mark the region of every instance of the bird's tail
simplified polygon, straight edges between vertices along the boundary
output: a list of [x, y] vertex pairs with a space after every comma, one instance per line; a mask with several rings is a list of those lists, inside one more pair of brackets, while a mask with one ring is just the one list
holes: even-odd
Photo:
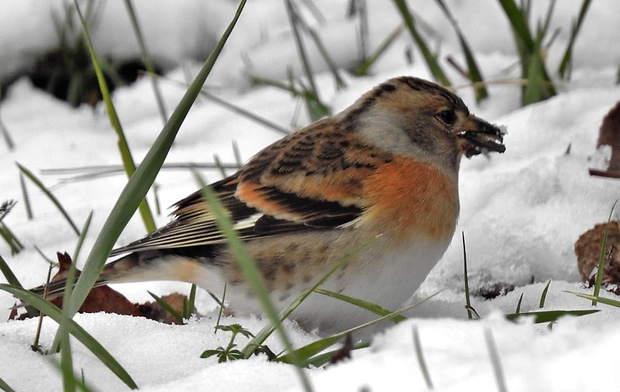
[[[146, 280], [134, 276], [139, 274], [140, 270], [144, 270], [147, 265], [139, 253], [136, 252], [125, 256], [105, 266], [93, 287], [94, 288], [102, 286], [110, 283], [133, 282]], [[68, 270], [63, 270], [56, 275], [49, 284], [36, 287], [29, 291], [39, 295], [45, 294], [47, 299], [52, 299], [62, 295], [67, 285], [67, 280]], [[80, 270], [76, 272], [73, 284], [75, 284], [80, 274]]]
[[[197, 284], [203, 283], [205, 276], [212, 277], [214, 275], [205, 264], [196, 258], [164, 250], [148, 250], [134, 252], [108, 264], [104, 267], [93, 287], [99, 287], [111, 283], [121, 283], [155, 281], [167, 280], [180, 281]], [[35, 293], [41, 295], [46, 294], [46, 298], [51, 299], [62, 295], [67, 284], [67, 272], [61, 272], [47, 286], [43, 285], [30, 290]], [[75, 275], [74, 285], [79, 274]]]

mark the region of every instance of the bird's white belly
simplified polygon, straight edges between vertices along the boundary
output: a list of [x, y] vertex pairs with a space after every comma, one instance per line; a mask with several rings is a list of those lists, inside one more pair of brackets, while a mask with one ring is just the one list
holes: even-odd
[[[368, 254], [363, 254], [348, 267], [344, 274], [335, 273], [321, 288], [364, 300], [397, 311], [414, 293], [443, 254], [450, 241], [449, 237], [440, 242], [432, 242], [424, 240], [413, 241], [399, 248], [383, 252], [376, 251]], [[349, 303], [317, 293], [313, 293], [292, 313], [291, 318], [296, 320], [305, 328], [310, 330], [318, 328], [320, 333], [325, 334], [342, 331], [375, 319], [379, 316]], [[230, 304], [235, 314], [240, 315], [249, 313], [262, 314], [254, 298], [250, 298], [246, 292], [237, 292], [233, 289], [229, 295]], [[279, 310], [285, 309], [296, 296], [290, 296], [284, 300], [279, 300], [277, 293], [273, 293], [272, 298]]]

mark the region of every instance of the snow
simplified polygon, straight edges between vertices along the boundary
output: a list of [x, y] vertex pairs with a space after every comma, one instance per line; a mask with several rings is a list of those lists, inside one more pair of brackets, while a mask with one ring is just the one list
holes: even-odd
[[[559, 96], [521, 109], [518, 85], [497, 83], [490, 87], [491, 98], [477, 107], [468, 87], [458, 92], [478, 116], [507, 127], [506, 154], [463, 161], [460, 180], [461, 215], [454, 242], [415, 295], [414, 302], [441, 291], [439, 295], [411, 311], [409, 320], [375, 335], [371, 348], [353, 353], [353, 359], [326, 368], [306, 370], [316, 390], [424, 390], [425, 386], [412, 342], [412, 330], [416, 326], [435, 391], [497, 389], [485, 334], [490, 330], [499, 356], [509, 391], [580, 391], [612, 389], [618, 385], [617, 367], [610, 355], [620, 350], [619, 310], [601, 305], [597, 314], [560, 320], [550, 328], [527, 321], [507, 322], [501, 314], [512, 313], [523, 294], [522, 311], [536, 310], [545, 284], [551, 282], [544, 309], [589, 309], [589, 302], [566, 291], [590, 292], [580, 281], [572, 246], [581, 233], [606, 220], [619, 193], [614, 180], [588, 176], [588, 167], [604, 168], [605, 152], [595, 150], [601, 119], [620, 97], [620, 88], [614, 83], [620, 58], [618, 19], [620, 4], [610, 0], [600, 0], [592, 4], [575, 47], [572, 80], [559, 82]], [[14, 257], [1, 241], [0, 253], [26, 288], [43, 283], [48, 268], [33, 246], [52, 259], [55, 251], [73, 251], [78, 238], [48, 199], [28, 183], [35, 219], [27, 220], [15, 161], [42, 177], [80, 227], [94, 210], [93, 224], [78, 262], [82, 262], [126, 180], [122, 174], [60, 184], [67, 176], [40, 174], [43, 169], [120, 164], [115, 137], [102, 107], [74, 109], [42, 93], [23, 78], [4, 93], [0, 114], [15, 143], [13, 152], [0, 139], [0, 201], [11, 199], [20, 201], [4, 222], [28, 248]], [[165, 325], [144, 319], [106, 314], [79, 314], [74, 319], [105, 346], [129, 372], [143, 391], [222, 390], [249, 391], [302, 390], [293, 367], [268, 362], [264, 356], [218, 365], [216, 358], [199, 359], [200, 352], [228, 343], [228, 333], [213, 333], [215, 322], [214, 306], [207, 293], [199, 292], [198, 308], [205, 316], [182, 326]], [[246, 77], [250, 73], [271, 78], [286, 79], [287, 64], [298, 66], [286, 14], [280, 1], [250, 2], [208, 84], [214, 94], [285, 127], [295, 128], [309, 122], [304, 112], [296, 118], [297, 104], [288, 94], [265, 87], [250, 87]], [[136, 0], [135, 4], [150, 50], [170, 66], [161, 85], [167, 108], [173, 108], [182, 95], [185, 71], [198, 69], [193, 59], [204, 58], [232, 15], [236, 2], [186, 0], [173, 3]], [[236, 140], [244, 160], [282, 135], [204, 99], [199, 99], [184, 124], [166, 162], [212, 162], [215, 154], [225, 162], [235, 162], [231, 143]], [[13, 1], [0, 14], [0, 75], [4, 78], [29, 65], [34, 55], [56, 44], [51, 11], [61, 12], [62, 1], [41, 2]], [[477, 54], [486, 77], [494, 81], [518, 78], [514, 46], [503, 15], [495, 1], [476, 4], [455, 0], [447, 2]], [[31, 352], [36, 320], [0, 323], [0, 378], [17, 390], [60, 390], [62, 383], [53, 359]], [[404, 31], [368, 77], [355, 78], [342, 71], [348, 88], [337, 91], [323, 61], [314, 55], [314, 66], [322, 98], [337, 112], [380, 81], [402, 74], [429, 77], [416, 51], [413, 64], [408, 64], [403, 52], [414, 45]], [[116, 91], [113, 98], [137, 162], [145, 155], [161, 126], [149, 79], [142, 79], [133, 85]], [[345, 18], [345, 4], [324, 0], [315, 2], [326, 18], [323, 27], [307, 15], [342, 69], [349, 67], [356, 54], [355, 23]], [[92, 35], [100, 54], [138, 55], [122, 2], [105, 2], [102, 15]], [[127, 388], [77, 341], [72, 344], [76, 371], [82, 371], [87, 383], [103, 391]], [[414, 9], [443, 54], [460, 53], [453, 31], [434, 3], [417, 3]], [[516, 286], [515, 290], [490, 302], [474, 296], [472, 304], [483, 320], [469, 321], [464, 306], [461, 232], [465, 233], [471, 289], [476, 290], [497, 283]], [[370, 48], [376, 47], [401, 22], [391, 2], [370, 1]], [[196, 183], [187, 171], [163, 170], [157, 180], [163, 207], [196, 190]], [[556, 6], [552, 27], [561, 29], [547, 56], [553, 70], [569, 37], [569, 27], [582, 2], [574, 0]], [[189, 290], [185, 284], [165, 282], [115, 286], [133, 301], [151, 300], [145, 290], [161, 293]], [[296, 347], [316, 340], [318, 336], [289, 321], [285, 325]], [[133, 218], [117, 243], [123, 245], [145, 233], [139, 218]], [[222, 324], [239, 323], [256, 334], [265, 322], [255, 318], [226, 318]], [[52, 320], [45, 320], [41, 343], [49, 348], [56, 329]], [[15, 299], [0, 292], [0, 318], [6, 318]], [[532, 21], [546, 9], [548, 2], [537, 2]], [[267, 343], [275, 353], [283, 347], [274, 336]], [[210, 182], [220, 178], [216, 171], [204, 171]], [[451, 71], [450, 76], [458, 86], [467, 82]], [[157, 218], [159, 225], [167, 221], [165, 214]]]

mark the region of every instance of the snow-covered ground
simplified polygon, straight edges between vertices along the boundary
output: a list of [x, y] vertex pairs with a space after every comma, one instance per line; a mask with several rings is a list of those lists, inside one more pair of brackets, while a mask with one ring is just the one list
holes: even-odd
[[[553, 326], [506, 322], [500, 314], [513, 312], [523, 293], [522, 311], [536, 310], [546, 282], [552, 280], [544, 309], [588, 309], [590, 303], [565, 291], [587, 291], [579, 279], [573, 245], [581, 233], [606, 220], [620, 190], [618, 181], [588, 176], [588, 167], [605, 167], [595, 147], [602, 118], [620, 99], [620, 88], [614, 83], [620, 58], [620, 3], [610, 0], [593, 2], [575, 47], [572, 80], [558, 83], [559, 96], [521, 109], [517, 84], [495, 84], [490, 87], [491, 98], [477, 107], [469, 88], [457, 91], [479, 117], [507, 126], [506, 154], [463, 161], [460, 182], [462, 212], [457, 233], [465, 233], [472, 291], [498, 283], [516, 286], [515, 290], [492, 301], [473, 298], [473, 306], [484, 319], [469, 322], [464, 306], [460, 234], [416, 294], [414, 301], [443, 290], [440, 294], [409, 313], [409, 320], [376, 335], [371, 348], [353, 353], [353, 359], [324, 369], [307, 370], [315, 390], [423, 390], [426, 386], [413, 348], [412, 329], [416, 325], [435, 390], [494, 390], [496, 385], [485, 334], [491, 331], [509, 391], [595, 391], [616, 389], [620, 378], [612, 354], [620, 350], [620, 310], [600, 305], [598, 314], [562, 319]], [[12, 257], [6, 244], [0, 241], [0, 253], [26, 288], [43, 283], [48, 267], [35, 250], [35, 245], [49, 256], [74, 249], [77, 237], [49, 200], [29, 184], [34, 220], [27, 220], [15, 161], [32, 170], [50, 187], [67, 177], [40, 174], [43, 169], [119, 164], [116, 139], [102, 107], [74, 109], [33, 88], [25, 78], [12, 86], [0, 104], [0, 115], [17, 147], [11, 152], [0, 139], [0, 201], [11, 199], [20, 201], [5, 222], [28, 249]], [[219, 365], [214, 358], [199, 359], [200, 352], [228, 343], [227, 333], [214, 334], [213, 302], [201, 291], [197, 305], [205, 316], [182, 326], [170, 326], [143, 319], [106, 314], [77, 315], [75, 319], [119, 360], [143, 391], [190, 390], [268, 391], [301, 390], [298, 378], [291, 366], [269, 363], [263, 356]], [[289, 95], [270, 88], [250, 88], [245, 75], [252, 73], [271, 78], [285, 79], [288, 64], [299, 67], [282, 1], [251, 1], [208, 83], [215, 94], [286, 127], [302, 126], [308, 121], [304, 113], [291, 125], [298, 105]], [[134, 1], [151, 52], [176, 67], [166, 74], [167, 79], [185, 81], [183, 67], [196, 70], [196, 64], [184, 58], [203, 58], [228, 23], [236, 4], [232, 1]], [[215, 154], [225, 162], [234, 162], [231, 141], [236, 141], [245, 160], [281, 135], [202, 98], [191, 111], [166, 162], [172, 163], [211, 163]], [[452, 1], [447, 2], [476, 53], [487, 80], [518, 78], [517, 58], [505, 18], [495, 2]], [[50, 10], [60, 10], [61, 1], [9, 1], [0, 13], [0, 72], [4, 77], [27, 65], [34, 54], [56, 44]], [[60, 375], [51, 359], [30, 351], [36, 320], [0, 323], [0, 378], [17, 390], [61, 390]], [[413, 64], [408, 64], [404, 52], [414, 46], [405, 31], [372, 70], [372, 76], [355, 78], [342, 71], [348, 88], [337, 91], [321, 60], [314, 63], [322, 99], [337, 113], [374, 85], [399, 74], [430, 78], [416, 51]], [[93, 223], [85, 245], [87, 251], [126, 181], [122, 174], [91, 180], [65, 183], [52, 189], [79, 226], [93, 210]], [[148, 79], [142, 79], [132, 86], [115, 91], [114, 100], [136, 160], [144, 156], [162, 126]], [[355, 23], [345, 18], [345, 2], [315, 1], [327, 20], [316, 28], [342, 68], [348, 67], [357, 55]], [[122, 2], [106, 2], [93, 38], [100, 54], [135, 55], [137, 50]], [[433, 2], [411, 2], [445, 55], [460, 56], [454, 32]], [[122, 390], [126, 387], [78, 342], [73, 345], [77, 371], [83, 371], [86, 382], [102, 390]], [[392, 1], [369, 1], [370, 47], [376, 47], [400, 22]], [[162, 206], [170, 205], [197, 188], [189, 172], [164, 170], [157, 179]], [[553, 26], [562, 29], [547, 56], [553, 73], [568, 39], [570, 22], [579, 9], [580, 1], [562, 1], [557, 4]], [[178, 290], [186, 293], [188, 287], [174, 282], [115, 286], [133, 301], [150, 301], [146, 289], [161, 293]], [[161, 86], [168, 109], [174, 107], [184, 91], [177, 83], [163, 80]], [[287, 321], [286, 327], [297, 346], [309, 343], [317, 336]], [[140, 220], [134, 217], [119, 240], [122, 245], [144, 234]], [[256, 333], [264, 323], [258, 318], [229, 318], [224, 323], [239, 323]], [[55, 323], [45, 320], [41, 343], [49, 348], [55, 331]], [[5, 319], [15, 299], [0, 292], [0, 318]], [[542, 0], [531, 17], [535, 20], [547, 6]], [[282, 345], [274, 338], [266, 343], [277, 353]], [[217, 172], [204, 172], [210, 181], [219, 179]], [[467, 82], [451, 73], [456, 85]], [[168, 221], [164, 213], [157, 223]]]

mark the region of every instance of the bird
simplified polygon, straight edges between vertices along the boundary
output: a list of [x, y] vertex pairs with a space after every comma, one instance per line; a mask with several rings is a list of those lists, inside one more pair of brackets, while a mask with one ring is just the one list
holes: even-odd
[[[377, 304], [389, 309], [397, 309], [410, 299], [446, 250], [453, 236], [459, 213], [458, 175], [461, 158], [504, 151], [504, 129], [471, 114], [463, 100], [446, 88], [421, 78], [402, 76], [387, 80], [366, 93], [342, 112], [315, 122], [282, 138], [260, 151], [234, 174], [210, 185], [217, 196], [264, 280], [276, 309], [282, 310], [344, 258], [349, 260], [325, 281], [321, 288]], [[226, 301], [234, 315], [262, 314], [260, 303], [235, 259], [210, 207], [199, 190], [174, 204], [171, 222], [146, 237], [113, 250], [110, 256], [123, 256], [104, 267], [95, 286], [112, 283], [172, 280], [192, 283], [216, 295], [226, 292]], [[334, 298], [312, 292], [290, 316], [304, 328], [326, 333], [343, 331], [378, 317], [364, 309]], [[66, 280], [49, 283], [47, 293], [52, 297], [62, 293]], [[34, 292], [43, 293], [44, 285]]]

